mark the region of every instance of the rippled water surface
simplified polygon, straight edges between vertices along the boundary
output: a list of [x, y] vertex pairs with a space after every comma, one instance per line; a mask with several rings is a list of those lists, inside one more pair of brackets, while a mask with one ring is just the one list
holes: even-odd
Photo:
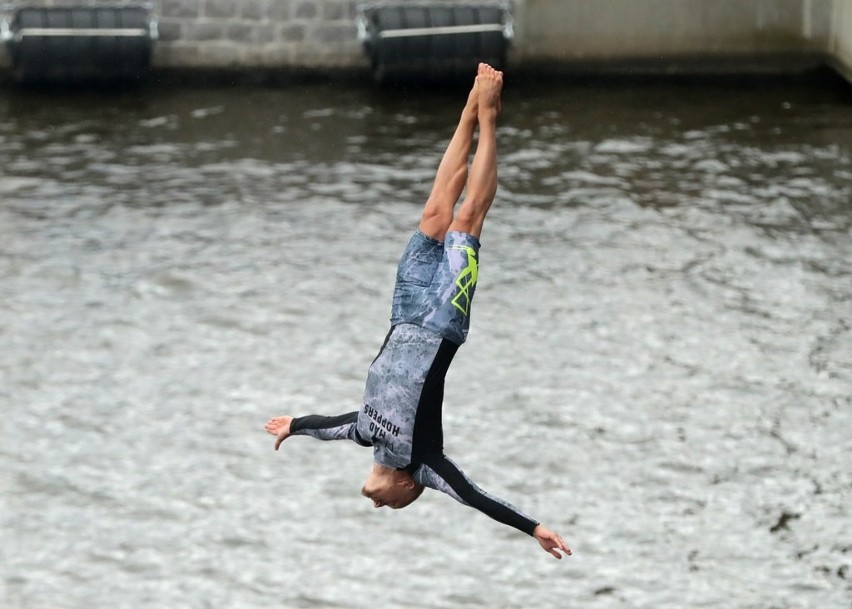
[[358, 493], [372, 455], [357, 445], [294, 438], [277, 454], [261, 427], [270, 414], [342, 413], [358, 408], [366, 370], [386, 331], [395, 262], [417, 217], [463, 99], [461, 92], [383, 91], [356, 83], [273, 88], [147, 89], [124, 95], [0, 91], [0, 606], [12, 608], [591, 607], [848, 608], [852, 597], [852, 97], [847, 90], [791, 82], [735, 85], [514, 84], [509, 81], [500, 133], [501, 187], [483, 236], [482, 269], [471, 334], [449, 373], [445, 409], [446, 449], [476, 480], [564, 534], [576, 555], [557, 563], [526, 537], [434, 492], [400, 513], [374, 509]]

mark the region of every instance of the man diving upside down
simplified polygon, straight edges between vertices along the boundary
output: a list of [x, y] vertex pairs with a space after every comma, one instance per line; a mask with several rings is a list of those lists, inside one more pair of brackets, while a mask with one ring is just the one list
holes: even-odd
[[[479, 238], [486, 215], [497, 192], [496, 120], [501, 108], [502, 73], [482, 63], [455, 132], [442, 159], [417, 231], [413, 234], [399, 263], [393, 298], [391, 328], [380, 351], [369, 368], [363, 402], [359, 411], [337, 416], [277, 416], [266, 423], [266, 431], [276, 436], [275, 450], [291, 435], [306, 435], [323, 440], [349, 439], [365, 447], [373, 446], [374, 464], [361, 492], [377, 507], [403, 508], [417, 499], [426, 487], [438, 490], [498, 521], [533, 536], [543, 549], [557, 558], [572, 554], [561, 537], [508, 503], [481, 490], [443, 452], [442, 409], [445, 376], [455, 353], [467, 336], [471, 303], [478, 278]], [[477, 125], [480, 137], [469, 172], [467, 162]], [[466, 184], [467, 193], [457, 214], [453, 210]]]

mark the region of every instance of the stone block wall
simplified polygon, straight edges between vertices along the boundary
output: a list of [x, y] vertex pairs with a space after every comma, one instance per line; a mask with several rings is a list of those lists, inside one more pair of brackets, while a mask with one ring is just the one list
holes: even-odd
[[357, 38], [355, 22], [358, 0], [158, 0], [157, 5], [160, 39], [156, 46], [153, 61], [155, 67], [244, 68], [288, 68], [339, 68], [366, 67], [367, 63]]

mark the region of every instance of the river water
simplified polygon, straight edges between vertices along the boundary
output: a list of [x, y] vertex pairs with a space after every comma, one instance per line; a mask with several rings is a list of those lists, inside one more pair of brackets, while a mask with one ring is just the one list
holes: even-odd
[[528, 538], [432, 491], [403, 511], [376, 510], [358, 493], [372, 456], [356, 445], [293, 438], [276, 454], [262, 426], [271, 414], [343, 413], [358, 408], [367, 367], [385, 335], [395, 263], [417, 218], [463, 99], [462, 91], [390, 91], [355, 82], [261, 87], [154, 87], [123, 94], [2, 91], [0, 102], [0, 606], [65, 608], [574, 607], [849, 608], [852, 597], [852, 99], [847, 88], [812, 83], [513, 83], [508, 81], [500, 133], [500, 190], [483, 235], [482, 266], [470, 337], [449, 372], [445, 408], [446, 450], [482, 485], [564, 534], [576, 555], [557, 563]]

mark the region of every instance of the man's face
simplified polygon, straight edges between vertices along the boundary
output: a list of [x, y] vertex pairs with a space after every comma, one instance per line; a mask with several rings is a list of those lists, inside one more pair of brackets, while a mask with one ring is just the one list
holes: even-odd
[[372, 473], [368, 477], [362, 489], [361, 494], [370, 499], [376, 508], [387, 506], [393, 509], [400, 509], [407, 506], [419, 497], [423, 490], [422, 486], [414, 482], [409, 475], [403, 472], [396, 472], [391, 475], [379, 475]]

